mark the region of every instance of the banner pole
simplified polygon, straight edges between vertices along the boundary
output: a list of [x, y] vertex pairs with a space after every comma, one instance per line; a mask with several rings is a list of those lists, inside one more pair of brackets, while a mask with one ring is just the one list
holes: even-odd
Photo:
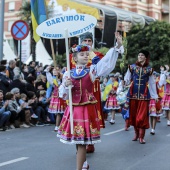
[[[66, 50], [67, 64], [67, 69], [69, 79], [70, 77], [70, 63], [69, 55], [69, 51], [68, 47], [69, 49], [68, 42], [68, 29], [65, 29], [65, 42]], [[71, 130], [71, 134], [73, 134], [73, 114], [72, 101], [72, 97], [71, 86], [67, 87], [69, 88], [69, 101], [70, 115], [70, 122]]]

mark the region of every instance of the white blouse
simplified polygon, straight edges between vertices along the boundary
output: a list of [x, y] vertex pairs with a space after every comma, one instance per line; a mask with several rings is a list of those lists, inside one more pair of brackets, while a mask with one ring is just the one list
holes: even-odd
[[[90, 71], [89, 73], [93, 82], [94, 82], [97, 77], [104, 76], [108, 75], [115, 67], [116, 63], [119, 53], [123, 54], [124, 50], [123, 46], [122, 45], [119, 49], [115, 47], [110, 49], [102, 59], [95, 65], [91, 65], [90, 67]], [[65, 87], [65, 83], [67, 78], [68, 78], [68, 72], [65, 72], [63, 76], [63, 79], [62, 84], [59, 88], [59, 97], [64, 99], [67, 100], [68, 98], [68, 87]], [[77, 70], [76, 71], [77, 73]]]

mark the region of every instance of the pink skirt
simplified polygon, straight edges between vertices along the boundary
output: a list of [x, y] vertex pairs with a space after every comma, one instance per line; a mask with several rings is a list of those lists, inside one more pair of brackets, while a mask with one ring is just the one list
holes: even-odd
[[120, 107], [117, 101], [116, 96], [116, 95], [112, 96], [109, 96], [107, 100], [106, 99], [106, 103], [104, 109], [111, 110], [115, 110], [120, 109]]
[[157, 103], [154, 99], [151, 99], [149, 105], [149, 115], [154, 117], [158, 117], [162, 116], [161, 102], [160, 99]]
[[161, 101], [162, 106], [162, 110], [170, 110], [170, 95], [165, 94], [163, 98], [162, 99], [162, 103]]
[[53, 96], [50, 102], [50, 104], [48, 110], [49, 114], [50, 113], [56, 114], [61, 113], [59, 114], [64, 113], [65, 110], [67, 106], [66, 101], [60, 98], [54, 97]]
[[81, 144], [85, 145], [88, 144], [92, 144], [101, 142], [100, 137], [100, 122], [98, 118], [97, 113], [96, 105], [92, 104], [91, 105], [75, 106], [73, 106], [73, 134], [71, 134], [70, 121], [70, 111], [69, 106], [67, 107], [62, 119], [58, 132], [58, 135], [57, 135], [60, 139], [61, 142], [68, 144]]

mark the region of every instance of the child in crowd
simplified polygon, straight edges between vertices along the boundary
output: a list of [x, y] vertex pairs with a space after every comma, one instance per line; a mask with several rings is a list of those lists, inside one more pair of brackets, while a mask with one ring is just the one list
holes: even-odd
[[[100, 124], [97, 113], [96, 104], [97, 100], [95, 98], [93, 94], [93, 83], [97, 77], [101, 76], [105, 76], [111, 72], [115, 66], [117, 58], [119, 53], [123, 47], [121, 47], [122, 42], [122, 38], [119, 34], [115, 34], [118, 41], [118, 47], [110, 49], [106, 55], [106, 56], [101, 59], [96, 65], [92, 64], [89, 69], [86, 67], [87, 61], [88, 63], [90, 47], [85, 45], [79, 45], [72, 49], [73, 53], [73, 58], [76, 64], [76, 68], [71, 71], [71, 78], [69, 78], [68, 72], [65, 72], [63, 78], [63, 82], [59, 90], [59, 96], [65, 99], [68, 99], [68, 86], [72, 86], [73, 123], [73, 134], [71, 134], [70, 123], [70, 110], [69, 105], [66, 109], [58, 131], [58, 136], [61, 142], [68, 144], [75, 144], [77, 149], [77, 170], [89, 169], [89, 165], [87, 164], [86, 157], [86, 145], [91, 144], [100, 143]], [[96, 60], [100, 58], [96, 56], [92, 61], [93, 64]]]
[[161, 67], [161, 72], [162, 72], [160, 76], [159, 86], [161, 87], [163, 84], [165, 87], [164, 96], [163, 96], [161, 104], [162, 104], [162, 110], [164, 110], [167, 117], [167, 126], [170, 126], [170, 72], [168, 72], [169, 70], [169, 66], [167, 65], [165, 65], [166, 68], [165, 72], [163, 67]]
[[118, 86], [117, 76], [116, 78], [114, 75], [115, 74], [110, 74], [111, 82], [110, 87], [111, 87], [110, 91], [108, 95], [108, 97], [106, 101], [105, 107], [104, 107], [105, 109], [110, 111], [111, 113], [111, 117], [110, 124], [112, 124], [112, 126], [115, 122], [115, 116], [116, 110], [120, 109], [120, 107], [117, 101], [116, 96], [117, 96], [116, 94]]
[[49, 113], [54, 114], [55, 114], [56, 118], [56, 125], [54, 129], [55, 132], [57, 132], [62, 118], [62, 116], [64, 112], [66, 107], [66, 103], [63, 99], [59, 98], [58, 91], [59, 86], [61, 85], [62, 75], [60, 72], [60, 69], [58, 65], [56, 68], [54, 68], [52, 72], [53, 72], [53, 77], [49, 71], [50, 68], [48, 68], [46, 73], [47, 79], [47, 80], [49, 83], [53, 88], [52, 95], [50, 103], [48, 110]]
[[26, 109], [30, 110], [31, 116], [31, 118], [33, 118], [37, 119], [38, 117], [33, 111], [32, 107], [28, 105], [31, 104], [35, 101], [31, 100], [28, 100], [30, 101], [26, 102], [27, 98], [27, 95], [23, 93], [20, 95], [19, 103], [20, 105], [21, 106]]

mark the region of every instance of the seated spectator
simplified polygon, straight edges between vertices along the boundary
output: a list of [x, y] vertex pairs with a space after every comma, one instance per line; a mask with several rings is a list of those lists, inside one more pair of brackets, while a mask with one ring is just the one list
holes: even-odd
[[26, 84], [22, 81], [22, 79], [21, 75], [15, 75], [13, 79], [13, 82], [9, 85], [9, 89], [12, 90], [14, 88], [18, 88], [21, 94], [22, 93], [27, 94]]
[[30, 76], [26, 78], [26, 87], [27, 91], [31, 91], [35, 93], [36, 93], [36, 88], [35, 90], [34, 84], [35, 78], [32, 76]]
[[25, 79], [29, 76], [31, 76], [31, 74], [29, 74], [27, 65], [25, 64], [23, 64], [21, 69], [23, 70], [21, 70], [24, 76], [24, 80]]
[[[17, 62], [16, 60], [16, 65], [14, 69], [13, 68], [14, 75], [21, 75], [21, 79], [24, 80], [24, 74], [21, 72], [20, 67], [20, 60], [18, 60]], [[21, 61], [21, 67], [23, 63]]]
[[10, 83], [11, 82], [9, 78], [7, 78], [6, 73], [6, 66], [4, 66], [0, 65], [0, 90], [4, 91], [3, 92], [3, 96], [5, 96], [5, 94], [9, 91], [9, 87]]
[[49, 125], [47, 122], [47, 116], [45, 110], [43, 109], [44, 108], [38, 105], [39, 104], [36, 96], [34, 92], [30, 91], [28, 91], [28, 95], [27, 95], [29, 100], [33, 100], [33, 103], [29, 105], [33, 107], [32, 108], [34, 112], [38, 117], [38, 120], [36, 126], [40, 126]]
[[4, 102], [3, 97], [3, 93], [0, 89], [0, 130], [1, 128], [4, 132], [7, 128], [6, 127], [6, 123], [7, 123], [10, 117], [11, 113], [11, 112], [7, 110], [8, 104], [9, 103], [8, 100]]
[[9, 66], [7, 68], [6, 73], [7, 77], [11, 80], [13, 80], [14, 74], [13, 69], [14, 69], [16, 64], [15, 60], [10, 60], [9, 62]]
[[45, 76], [41, 74], [37, 77], [37, 78], [35, 82], [35, 86], [36, 90], [41, 90], [39, 91], [43, 90], [47, 90], [46, 83], [47, 85], [47, 81], [46, 76]]
[[[11, 112], [10, 125], [11, 123], [10, 127], [13, 129], [17, 127], [22, 127], [27, 128], [31, 127], [29, 126], [25, 123], [25, 113], [23, 109], [23, 106], [19, 106], [16, 100], [15, 94], [17, 93], [12, 89], [12, 90], [10, 91], [15, 92], [15, 93], [8, 92], [5, 97], [6, 97], [7, 100], [9, 100], [8, 108]], [[20, 124], [16, 122], [20, 121]]]
[[27, 98], [27, 94], [26, 96], [23, 92], [20, 96], [19, 102], [20, 106], [22, 106], [25, 110], [29, 110], [31, 114], [31, 118], [38, 118], [38, 117], [33, 111], [32, 107], [30, 106], [28, 106], [34, 102], [33, 100], [28, 100], [30, 101], [26, 102]]

